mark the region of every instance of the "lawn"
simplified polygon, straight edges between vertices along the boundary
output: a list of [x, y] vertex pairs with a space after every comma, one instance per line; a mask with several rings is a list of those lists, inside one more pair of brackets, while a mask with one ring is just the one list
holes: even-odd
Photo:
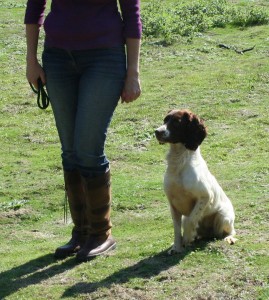
[[[210, 27], [189, 36], [179, 36], [165, 28], [163, 36], [145, 36], [142, 43], [141, 56], [141, 79], [143, 92], [139, 100], [131, 104], [119, 104], [109, 131], [106, 152], [111, 163], [113, 198], [112, 216], [114, 236], [119, 246], [113, 253], [79, 265], [73, 257], [60, 261], [54, 261], [53, 254], [55, 248], [68, 240], [72, 225], [69, 217], [68, 224], [64, 224], [63, 217], [64, 188], [60, 157], [60, 148], [51, 109], [44, 111], [38, 109], [35, 98], [25, 78], [25, 39], [23, 20], [26, 1], [2, 0], [0, 6], [0, 60], [1, 64], [0, 83], [0, 145], [0, 237], [2, 241], [0, 251], [0, 299], [129, 299], [153, 300], [166, 299], [199, 300], [254, 299], [265, 300], [269, 298], [269, 240], [268, 231], [269, 209], [269, 169], [268, 165], [269, 105], [268, 99], [269, 87], [269, 25]], [[235, 207], [236, 217], [237, 244], [230, 246], [219, 240], [196, 242], [181, 255], [167, 256], [167, 252], [173, 241], [173, 229], [167, 201], [163, 191], [162, 182], [166, 165], [165, 158], [167, 146], [158, 144], [154, 136], [154, 130], [161, 124], [166, 112], [173, 108], [188, 108], [204, 119], [208, 129], [208, 136], [200, 147], [211, 171], [216, 177]], [[269, 10], [268, 1], [229, 1], [230, 5], [241, 8], [253, 4], [265, 11]], [[151, 1], [142, 1], [142, 13]], [[242, 55], [235, 51], [253, 48]], [[161, 1], [164, 7], [174, 1]]]

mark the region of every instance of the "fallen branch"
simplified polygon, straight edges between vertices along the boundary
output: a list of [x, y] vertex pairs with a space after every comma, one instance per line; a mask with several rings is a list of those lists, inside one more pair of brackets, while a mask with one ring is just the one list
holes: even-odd
[[218, 44], [218, 47], [221, 48], [226, 49], [233, 50], [237, 53], [240, 54], [244, 54], [246, 52], [253, 50], [255, 48], [255, 44], [253, 47], [241, 50], [238, 50], [236, 47], [223, 44]]

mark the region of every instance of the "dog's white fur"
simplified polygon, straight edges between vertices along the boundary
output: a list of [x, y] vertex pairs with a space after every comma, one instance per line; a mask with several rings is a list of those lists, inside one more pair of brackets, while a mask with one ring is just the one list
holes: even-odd
[[[170, 143], [170, 149], [167, 156], [167, 168], [164, 178], [164, 190], [169, 201], [174, 227], [174, 244], [169, 254], [182, 252], [184, 248], [190, 244], [195, 238], [202, 237], [208, 237], [225, 238], [226, 241], [231, 244], [235, 243], [235, 237], [234, 222], [235, 216], [233, 207], [231, 202], [222, 189], [213, 175], [209, 171], [205, 161], [201, 155], [199, 145], [196, 150], [189, 150], [183, 142], [171, 142], [170, 140], [172, 127], [165, 124], [156, 130], [156, 137], [162, 143]], [[189, 111], [186, 110], [182, 111], [173, 111], [169, 113], [174, 119], [181, 118], [183, 114], [189, 114], [189, 119], [196, 119], [200, 121], [196, 116]], [[183, 130], [187, 126], [180, 128], [176, 130]], [[183, 227], [183, 238], [181, 232], [181, 227]]]

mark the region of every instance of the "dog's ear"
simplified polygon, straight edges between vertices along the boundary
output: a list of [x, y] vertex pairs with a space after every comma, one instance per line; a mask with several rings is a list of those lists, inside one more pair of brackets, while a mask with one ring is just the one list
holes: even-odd
[[203, 141], [207, 135], [207, 131], [205, 126], [203, 120], [198, 118], [195, 114], [188, 114], [188, 119], [189, 117], [188, 123], [186, 127], [186, 141], [185, 146], [187, 149], [195, 151]]

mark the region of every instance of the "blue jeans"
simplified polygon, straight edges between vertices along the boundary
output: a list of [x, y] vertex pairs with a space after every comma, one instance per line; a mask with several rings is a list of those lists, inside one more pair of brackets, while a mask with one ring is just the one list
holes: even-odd
[[62, 161], [63, 167], [67, 172], [76, 169], [81, 171], [82, 175], [92, 177], [105, 172], [109, 169], [109, 162], [104, 152], [106, 136], [109, 125], [115, 109], [117, 105], [123, 88], [126, 71], [126, 58], [124, 46], [112, 48], [83, 50], [81, 51], [70, 51], [54, 48], [45, 48], [42, 57], [44, 70], [46, 74], [46, 86], [49, 95], [62, 148]]

